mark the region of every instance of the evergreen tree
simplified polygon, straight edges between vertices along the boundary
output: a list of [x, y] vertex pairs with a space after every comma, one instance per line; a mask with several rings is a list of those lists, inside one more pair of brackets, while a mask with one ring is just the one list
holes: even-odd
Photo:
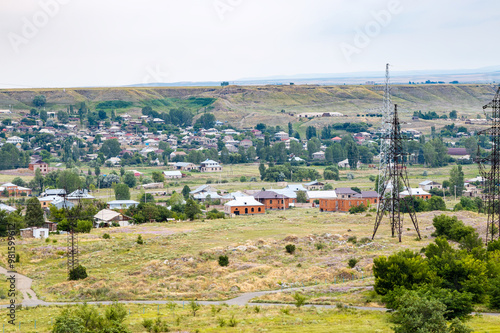
[[27, 202], [27, 206], [25, 218], [26, 225], [31, 227], [32, 226], [40, 227], [43, 225], [44, 221], [44, 214], [39, 201], [37, 197], [31, 197]]

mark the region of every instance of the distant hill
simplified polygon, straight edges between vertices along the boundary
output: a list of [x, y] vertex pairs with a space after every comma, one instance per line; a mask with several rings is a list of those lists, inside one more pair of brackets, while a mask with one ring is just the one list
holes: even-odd
[[[125, 105], [123, 109], [117, 109], [117, 114], [124, 113], [139, 114], [142, 107], [149, 105], [158, 111], [166, 111], [173, 108], [187, 106], [192, 109], [213, 111], [219, 120], [227, 121], [240, 127], [249, 127], [261, 122], [273, 125], [285, 125], [289, 122], [299, 122], [296, 114], [312, 112], [340, 112], [352, 118], [368, 113], [376, 113], [382, 104], [383, 92], [383, 85], [340, 85], [330, 86], [308, 85], [271, 85], [267, 86], [189, 87], [147, 87], [101, 88], [35, 89], [0, 89], [0, 109], [6, 109], [12, 104], [15, 113], [32, 109], [31, 100], [38, 94], [44, 94], [47, 99], [46, 109], [56, 111], [81, 102], [86, 102], [90, 107], [95, 109], [97, 105]], [[447, 113], [456, 109], [460, 114], [474, 117], [482, 112], [482, 106], [490, 101], [496, 89], [493, 85], [465, 84], [427, 84], [423, 85], [392, 85], [393, 102], [398, 104], [405, 117], [409, 118], [412, 112], [417, 110]], [[328, 119], [328, 122], [348, 121], [344, 118]], [[107, 101], [121, 101], [130, 103], [101, 103]], [[214, 103], [198, 103], [206, 99]], [[312, 123], [319, 125], [318, 121]]]

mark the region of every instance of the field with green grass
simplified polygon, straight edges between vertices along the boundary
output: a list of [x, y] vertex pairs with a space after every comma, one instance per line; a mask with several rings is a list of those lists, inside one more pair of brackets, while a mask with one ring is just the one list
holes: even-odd
[[[202, 306], [194, 317], [187, 303], [184, 307], [180, 305], [125, 305], [130, 314], [126, 318], [125, 322], [132, 332], [147, 332], [142, 325], [144, 319], [155, 320], [159, 318], [166, 323], [171, 331], [194, 332], [314, 332], [375, 332], [379, 333], [392, 332], [388, 314], [371, 311], [365, 311], [341, 308], [327, 309], [316, 307], [305, 308], [265, 306], [250, 306], [246, 307], [228, 306]], [[5, 319], [0, 320], [5, 332], [50, 332], [52, 326], [56, 317], [64, 307], [49, 307], [23, 308], [17, 312], [18, 323], [14, 326], [9, 325]], [[499, 324], [500, 318], [491, 316], [475, 316], [467, 323], [477, 332], [491, 333], [500, 332]], [[99, 306], [99, 310], [102, 314], [106, 306]], [[3, 318], [6, 310], [0, 310]]]

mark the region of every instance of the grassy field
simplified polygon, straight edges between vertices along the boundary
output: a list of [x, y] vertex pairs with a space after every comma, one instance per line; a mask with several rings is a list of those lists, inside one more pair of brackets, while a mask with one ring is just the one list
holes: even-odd
[[[293, 332], [300, 333], [315, 332], [375, 332], [379, 333], [392, 332], [388, 314], [375, 311], [363, 311], [343, 308], [327, 309], [316, 307], [305, 308], [265, 306], [238, 307], [234, 306], [202, 306], [194, 317], [187, 303], [184, 307], [180, 305], [125, 305], [129, 313], [125, 322], [132, 332], [147, 332], [142, 325], [143, 319], [150, 319], [155, 320], [159, 318], [168, 325], [170, 331], [181, 332]], [[56, 316], [63, 310], [62, 306], [49, 307], [23, 308], [16, 313], [18, 323], [14, 326], [7, 323], [4, 309], [0, 310], [2, 317], [0, 323], [5, 332], [50, 332]], [[500, 332], [500, 317], [488, 316], [474, 316], [467, 324], [477, 332], [491, 333]], [[235, 320], [236, 326], [232, 327], [228, 326], [231, 319]], [[104, 313], [105, 306], [99, 306], [99, 313]], [[223, 320], [224, 326], [220, 327]]]
[[[227, 300], [245, 292], [280, 289], [281, 285], [289, 286], [338, 285], [342, 281], [349, 288], [352, 277], [365, 278], [371, 274], [373, 258], [407, 248], [417, 250], [432, 241], [432, 217], [442, 212], [427, 212], [418, 214], [422, 240], [416, 240], [416, 234], [406, 217], [404, 221], [405, 230], [402, 244], [390, 236], [390, 229], [386, 222], [380, 228], [374, 241], [368, 238], [372, 236], [374, 219], [371, 214], [353, 215], [338, 213], [320, 213], [315, 209], [292, 209], [285, 211], [274, 211], [264, 216], [241, 217], [229, 219], [141, 225], [103, 230], [93, 229], [91, 234], [80, 234], [80, 261], [88, 270], [89, 278], [76, 282], [66, 281], [65, 236], [51, 236], [49, 241], [31, 239], [21, 240], [16, 245], [22, 259], [17, 269], [34, 280], [33, 287], [40, 299], [47, 301], [169, 299]], [[458, 217], [474, 227], [483, 235], [484, 216], [469, 212], [457, 212]], [[218, 255], [228, 255], [230, 262], [228, 267], [220, 267], [217, 262]], [[365, 305], [372, 297], [368, 293], [357, 300], [353, 299], [352, 304]], [[295, 244], [297, 249], [294, 255], [287, 254], [283, 248], [288, 244]], [[347, 261], [352, 258], [360, 260], [355, 269], [348, 268]], [[139, 234], [145, 241], [144, 246], [135, 243]], [[112, 236], [107, 241], [101, 237], [106, 232]], [[3, 250], [0, 260], [5, 265], [6, 258]]]

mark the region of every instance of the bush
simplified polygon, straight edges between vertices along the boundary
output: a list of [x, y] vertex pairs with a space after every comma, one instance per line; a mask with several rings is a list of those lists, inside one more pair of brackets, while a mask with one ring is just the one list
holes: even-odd
[[136, 242], [138, 243], [136, 244], [142, 245], [144, 242], [141, 235], [139, 235]]
[[16, 254], [15, 262], [18, 263], [20, 262], [20, 255], [21, 254], [17, 253]]
[[297, 292], [293, 295], [293, 297], [295, 301], [294, 303], [297, 308], [299, 308], [303, 305], [304, 305], [306, 301], [306, 297], [303, 295]]
[[489, 242], [487, 246], [487, 251], [491, 252], [496, 251], [500, 251], [500, 240], [496, 240], [496, 241]]
[[419, 254], [409, 250], [405, 250], [392, 255], [388, 257], [382, 256], [374, 259], [373, 271], [375, 279], [375, 284], [374, 288], [377, 293], [381, 295], [385, 295], [399, 286], [403, 287], [407, 289], [411, 289], [416, 285], [428, 282], [429, 278], [429, 270], [428, 263]]
[[315, 245], [315, 246], [317, 250], [321, 250], [327, 247], [326, 246], [326, 245], [322, 243], [318, 243], [316, 244]]
[[78, 280], [87, 278], [88, 274], [87, 276], [86, 268], [81, 265], [78, 266], [73, 269], [69, 271], [69, 280]]
[[247, 182], [247, 180], [246, 176], [241, 176], [240, 178], [240, 182], [243, 182], [241, 183], [246, 182]]
[[463, 222], [458, 220], [456, 216], [450, 217], [443, 214], [438, 216], [434, 217], [433, 224], [436, 230], [432, 235], [434, 237], [444, 236], [448, 239], [458, 242], [463, 238], [467, 236], [475, 233], [475, 229], [469, 226], [465, 226]]
[[351, 214], [362, 213], [367, 211], [367, 207], [362, 203], [361, 204], [357, 206], [353, 206], [349, 209], [349, 213]]
[[390, 319], [390, 321], [396, 325], [393, 329], [396, 333], [417, 332], [448, 332], [447, 325], [444, 315], [446, 310], [445, 305], [434, 299], [429, 299], [420, 296], [414, 291], [404, 291], [401, 296], [397, 298], [397, 306]]
[[110, 239], [110, 235], [108, 233], [104, 233], [102, 237], [104, 239]]
[[350, 268], [354, 268], [359, 261], [359, 260], [355, 258], [352, 258], [348, 260], [348, 265]]
[[218, 260], [218, 264], [222, 267], [227, 267], [229, 265], [229, 261], [228, 256], [224, 255], [220, 255], [222, 256], [219, 256]]
[[285, 246], [285, 248], [286, 252], [290, 254], [294, 254], [294, 253], [296, 249], [295, 245], [291, 244], [289, 244]]
[[492, 281], [495, 283], [491, 283], [490, 288], [490, 297], [489, 304], [490, 308], [495, 309], [500, 309], [500, 278], [496, 278], [498, 279]]
[[357, 243], [357, 237], [355, 236], [350, 236], [347, 241], [348, 242], [355, 244]]

